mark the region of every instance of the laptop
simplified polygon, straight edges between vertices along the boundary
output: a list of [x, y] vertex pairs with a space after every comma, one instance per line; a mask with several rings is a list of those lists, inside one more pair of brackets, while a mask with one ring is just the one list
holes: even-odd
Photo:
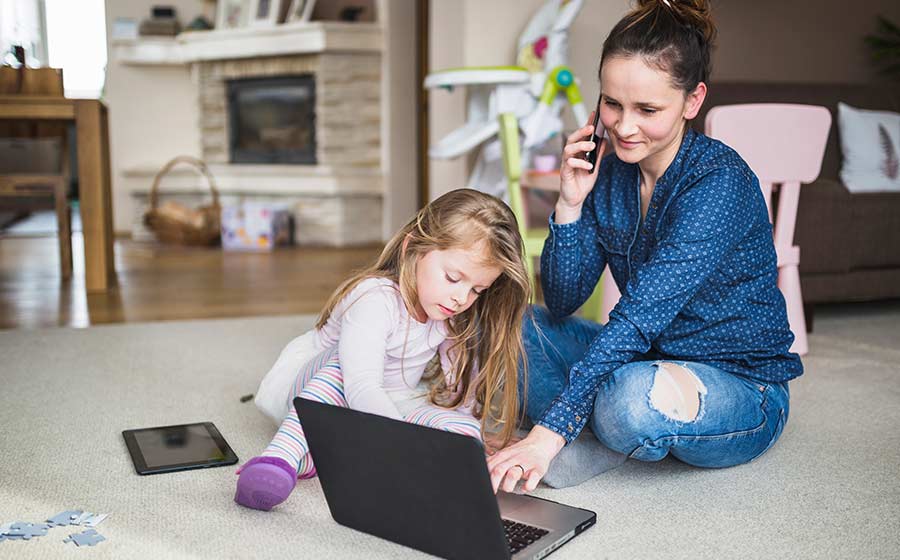
[[297, 397], [294, 400], [332, 517], [339, 524], [443, 558], [516, 559], [538, 559], [543, 558], [594, 524], [597, 520], [594, 512], [523, 494], [493, 493], [482, 444], [474, 438]]

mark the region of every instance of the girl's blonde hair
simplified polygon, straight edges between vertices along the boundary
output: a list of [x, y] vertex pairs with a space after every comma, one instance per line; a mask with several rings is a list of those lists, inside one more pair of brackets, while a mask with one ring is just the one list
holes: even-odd
[[448, 320], [448, 338], [453, 341], [449, 354], [454, 358], [449, 375], [439, 375], [430, 395], [432, 403], [447, 408], [456, 408], [467, 402], [476, 402], [475, 413], [481, 421], [483, 435], [487, 426], [496, 427], [503, 444], [508, 442], [519, 420], [518, 371], [521, 360], [524, 374], [524, 353], [522, 343], [522, 322], [532, 292], [524, 261], [524, 247], [514, 214], [502, 201], [473, 189], [460, 189], [446, 193], [426, 206], [391, 238], [375, 263], [344, 282], [329, 299], [318, 320], [317, 329], [324, 326], [337, 304], [365, 279], [373, 277], [387, 278], [397, 283], [404, 303], [411, 312], [417, 308], [416, 266], [420, 258], [434, 250], [483, 248], [487, 254], [487, 264], [501, 269], [501, 274], [470, 308]]

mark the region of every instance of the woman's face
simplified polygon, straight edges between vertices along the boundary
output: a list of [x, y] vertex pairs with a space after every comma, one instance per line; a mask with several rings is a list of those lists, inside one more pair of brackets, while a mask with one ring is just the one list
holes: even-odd
[[608, 132], [617, 156], [622, 161], [652, 167], [657, 163], [668, 166], [679, 149], [685, 119], [695, 118], [705, 96], [706, 86], [702, 83], [691, 93], [686, 96], [682, 90], [673, 86], [671, 77], [664, 71], [649, 65], [640, 56], [614, 56], [604, 61], [601, 71], [601, 89], [603, 93], [600, 108], [600, 120]]

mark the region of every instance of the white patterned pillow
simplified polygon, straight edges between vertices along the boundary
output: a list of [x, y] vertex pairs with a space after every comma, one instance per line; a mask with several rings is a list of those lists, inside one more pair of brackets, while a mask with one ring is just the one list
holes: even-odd
[[841, 180], [851, 192], [878, 191], [900, 191], [900, 113], [857, 109], [843, 103], [838, 103], [838, 120], [843, 158], [841, 173]]

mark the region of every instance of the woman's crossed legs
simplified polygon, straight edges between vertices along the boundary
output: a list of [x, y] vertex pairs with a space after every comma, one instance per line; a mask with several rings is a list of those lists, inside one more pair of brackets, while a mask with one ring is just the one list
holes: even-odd
[[[688, 464], [703, 467], [727, 467], [747, 462], [763, 454], [779, 437], [788, 418], [789, 395], [786, 383], [765, 383], [735, 375], [701, 363], [657, 360], [631, 362], [615, 370], [601, 383], [595, 401], [590, 427], [597, 439], [610, 449], [642, 461], [659, 461], [669, 453]], [[602, 326], [580, 318], [553, 319], [545, 308], [534, 307], [534, 322], [526, 320], [523, 332], [529, 366], [527, 412], [531, 420], [538, 420], [566, 385], [570, 368], [582, 358]]]

